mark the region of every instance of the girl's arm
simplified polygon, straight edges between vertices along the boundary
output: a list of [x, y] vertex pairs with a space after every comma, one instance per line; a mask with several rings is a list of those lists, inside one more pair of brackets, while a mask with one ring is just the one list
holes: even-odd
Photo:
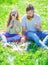
[[21, 35], [22, 27], [20, 21], [17, 21], [16, 28], [16, 32], [20, 33]]

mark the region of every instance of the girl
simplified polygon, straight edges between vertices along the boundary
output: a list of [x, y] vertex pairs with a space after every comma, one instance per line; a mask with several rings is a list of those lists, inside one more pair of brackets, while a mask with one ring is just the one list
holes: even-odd
[[19, 19], [19, 15], [17, 10], [12, 10], [9, 15], [9, 17], [7, 23], [7, 30], [5, 34], [1, 34], [2, 40], [2, 41], [4, 44], [5, 45], [9, 44], [6, 42], [10, 42], [16, 40], [16, 41], [21, 39], [21, 34], [20, 36], [21, 28], [21, 24]]

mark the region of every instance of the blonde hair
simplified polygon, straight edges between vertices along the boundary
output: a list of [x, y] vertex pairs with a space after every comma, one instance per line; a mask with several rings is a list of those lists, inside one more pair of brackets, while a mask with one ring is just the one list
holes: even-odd
[[9, 14], [7, 22], [7, 28], [10, 24], [10, 22], [12, 18], [11, 13], [14, 11], [17, 13], [16, 20], [19, 20], [19, 15], [17, 10], [12, 10]]

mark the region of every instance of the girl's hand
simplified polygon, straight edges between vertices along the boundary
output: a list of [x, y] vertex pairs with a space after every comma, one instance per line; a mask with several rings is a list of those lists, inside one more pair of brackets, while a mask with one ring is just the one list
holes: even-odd
[[26, 41], [26, 37], [23, 35], [21, 38], [21, 42], [24, 43]]
[[17, 25], [14, 21], [14, 26], [18, 26]]

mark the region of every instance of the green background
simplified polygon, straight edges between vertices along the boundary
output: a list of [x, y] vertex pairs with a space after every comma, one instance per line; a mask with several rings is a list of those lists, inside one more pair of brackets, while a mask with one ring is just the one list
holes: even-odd
[[[35, 45], [37, 44], [32, 44], [31, 43], [30, 48], [33, 48], [31, 50], [26, 52], [27, 51], [21, 52], [11, 51], [11, 48], [9, 47], [4, 48], [1, 43], [0, 41], [0, 65], [10, 65], [14, 64], [12, 65], [48, 65], [48, 50], [45, 50], [40, 48]], [[48, 0], [0, 0], [0, 30], [2, 30], [6, 29], [6, 23], [8, 15], [9, 12], [10, 14], [10, 10], [15, 9], [13, 8], [18, 9], [20, 16], [21, 17], [27, 12], [25, 10], [28, 3], [32, 3], [33, 4], [35, 8], [35, 12], [41, 16], [42, 21], [41, 25], [42, 23], [42, 30], [48, 30]], [[11, 64], [11, 63], [12, 63], [12, 64]]]

